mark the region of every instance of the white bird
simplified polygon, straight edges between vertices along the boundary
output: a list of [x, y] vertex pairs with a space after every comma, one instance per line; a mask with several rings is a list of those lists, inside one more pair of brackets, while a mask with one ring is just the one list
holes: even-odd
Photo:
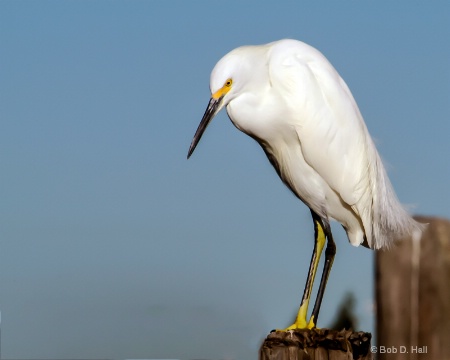
[[[286, 329], [311, 328], [316, 326], [323, 295], [336, 250], [329, 222], [331, 218], [342, 224], [352, 245], [357, 246], [361, 244], [372, 249], [387, 247], [396, 240], [423, 230], [423, 225], [413, 220], [397, 199], [381, 160], [354, 99], [347, 85], [327, 59], [316, 49], [300, 41], [286, 39], [259, 46], [245, 46], [234, 49], [220, 60], [213, 69], [210, 81], [211, 99], [190, 146], [188, 158], [192, 155], [204, 131], [214, 116], [224, 107], [234, 125], [259, 143], [281, 179], [290, 190], [311, 209], [315, 230], [315, 244], [301, 305], [295, 323]], [[308, 306], [319, 259], [327, 239], [325, 264], [315, 304], [309, 322], [306, 318]]]

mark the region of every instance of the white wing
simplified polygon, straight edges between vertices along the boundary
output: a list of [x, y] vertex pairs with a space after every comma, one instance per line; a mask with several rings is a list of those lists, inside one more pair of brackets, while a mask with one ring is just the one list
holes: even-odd
[[361, 219], [369, 246], [378, 248], [389, 244], [393, 238], [409, 234], [418, 227], [398, 202], [381, 161], [355, 101], [350, 91], [335, 69], [320, 52], [306, 44], [291, 40], [285, 40], [276, 44], [272, 49], [269, 67], [271, 81], [281, 88], [285, 99], [295, 115], [290, 121], [297, 131], [305, 160]]

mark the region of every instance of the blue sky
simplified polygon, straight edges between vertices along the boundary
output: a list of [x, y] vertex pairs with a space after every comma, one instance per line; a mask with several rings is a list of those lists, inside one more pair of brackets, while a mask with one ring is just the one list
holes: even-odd
[[[234, 128], [223, 111], [212, 123], [190, 161], [186, 160], [187, 149], [209, 99], [209, 75], [216, 62], [230, 50], [240, 45], [265, 43], [283, 38], [295, 38], [313, 45], [325, 54], [349, 85], [388, 168], [391, 179], [402, 203], [413, 205], [413, 213], [450, 217], [449, 167], [450, 101], [450, 7], [447, 2], [375, 1], [268, 2], [94, 1], [88, 2], [6, 1], [0, 2], [0, 153], [1, 171], [0, 308], [3, 358], [103, 358], [256, 359], [260, 341], [272, 328], [288, 326], [298, 307], [312, 249], [312, 228], [309, 210], [282, 185], [257, 144]], [[318, 324], [326, 328], [347, 291], [356, 294], [360, 330], [373, 331], [373, 253], [367, 249], [351, 247], [338, 223], [333, 225], [338, 251]]]

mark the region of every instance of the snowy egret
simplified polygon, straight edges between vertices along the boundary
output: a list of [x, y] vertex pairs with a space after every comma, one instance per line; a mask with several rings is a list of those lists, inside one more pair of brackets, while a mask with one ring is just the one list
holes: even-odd
[[[259, 143], [281, 179], [294, 194], [310, 208], [314, 224], [315, 234], [314, 248], [304, 292], [296, 320], [288, 329], [316, 327], [321, 303], [336, 251], [330, 226], [330, 218], [338, 221], [346, 231], [350, 243], [355, 246], [362, 244], [372, 249], [387, 247], [396, 240], [422, 230], [422, 225], [414, 221], [398, 201], [388, 177], [356, 103], [347, 85], [326, 58], [316, 49], [300, 41], [286, 39], [259, 46], [245, 46], [235, 49], [223, 57], [213, 69], [210, 81], [211, 98], [190, 146], [188, 158], [192, 155], [203, 133], [214, 116], [224, 107], [234, 125]], [[310, 320], [306, 319], [313, 284], [319, 260], [326, 242], [324, 267], [317, 296]]]

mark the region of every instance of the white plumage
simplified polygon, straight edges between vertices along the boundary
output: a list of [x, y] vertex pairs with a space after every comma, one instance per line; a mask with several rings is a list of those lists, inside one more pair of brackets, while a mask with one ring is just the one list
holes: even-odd
[[[350, 243], [356, 246], [361, 244], [376, 249], [387, 247], [397, 239], [422, 231], [423, 225], [413, 220], [398, 201], [381, 160], [350, 90], [334, 68], [320, 52], [307, 44], [294, 40], [281, 40], [264, 45], [240, 47], [230, 52], [220, 60], [212, 71], [210, 85], [212, 97], [192, 142], [188, 154], [189, 158], [211, 120], [224, 106], [234, 125], [259, 143], [282, 180], [296, 196], [304, 202], [311, 210], [315, 227], [315, 245], [302, 301], [296, 321], [288, 329], [315, 327], [324, 291], [336, 250], [328, 219], [336, 219], [346, 230]], [[318, 294], [310, 321], [306, 322], [306, 314], [319, 258], [327, 239], [326, 258]]]
[[221, 59], [215, 67], [211, 76], [210, 92], [214, 93], [222, 87], [227, 79], [233, 79], [232, 89], [224, 96], [217, 113], [224, 105], [231, 120], [236, 127], [258, 141], [266, 153], [285, 184], [309, 207], [323, 218], [332, 218], [341, 223], [347, 232], [350, 243], [357, 246], [367, 240], [368, 247], [377, 249], [391, 244], [395, 239], [404, 237], [421, 228], [409, 215], [398, 201], [357, 105], [347, 85], [327, 59], [315, 48], [296, 40], [281, 40], [261, 46], [246, 46], [235, 49]]

